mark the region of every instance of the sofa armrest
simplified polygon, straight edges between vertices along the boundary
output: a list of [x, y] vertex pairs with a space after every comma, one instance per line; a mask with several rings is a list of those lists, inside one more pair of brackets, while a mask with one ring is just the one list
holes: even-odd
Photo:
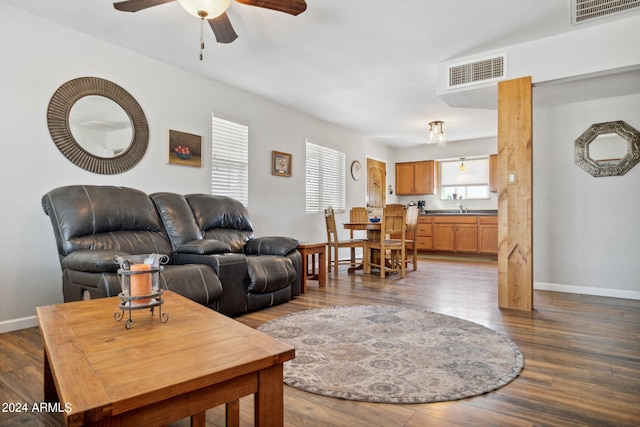
[[299, 244], [299, 241], [293, 238], [277, 236], [268, 236], [266, 237], [255, 238], [248, 241], [244, 249], [245, 254], [250, 255], [275, 255], [284, 256], [296, 249]]
[[129, 256], [130, 254], [121, 251], [113, 250], [78, 250], [65, 257], [62, 261], [62, 267], [73, 270], [87, 272], [117, 272], [119, 266], [114, 260], [114, 256]]
[[212, 239], [200, 239], [191, 241], [179, 246], [176, 250], [177, 253], [191, 254], [204, 255], [226, 253], [231, 252], [231, 249], [230, 245], [221, 241]]
[[204, 264], [212, 267], [221, 282], [223, 290], [222, 296], [218, 300], [218, 311], [226, 315], [230, 315], [243, 312], [248, 309], [247, 296], [248, 276], [247, 257], [243, 254], [235, 253], [204, 255], [190, 254], [179, 254], [176, 254], [176, 263], [181, 264]]

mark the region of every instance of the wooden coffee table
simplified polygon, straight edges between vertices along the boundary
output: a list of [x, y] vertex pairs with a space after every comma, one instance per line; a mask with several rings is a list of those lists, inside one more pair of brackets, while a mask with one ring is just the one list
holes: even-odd
[[63, 414], [67, 425], [162, 425], [190, 416], [193, 425], [205, 426], [205, 410], [223, 404], [227, 404], [227, 425], [239, 425], [239, 397], [255, 394], [255, 426], [283, 426], [283, 363], [295, 357], [294, 348], [236, 321], [172, 292], [163, 293], [162, 311], [170, 316], [165, 324], [159, 320], [157, 307], [154, 316], [147, 310], [134, 311], [132, 328], [125, 330], [124, 321], [115, 321], [119, 298], [107, 298], [38, 307], [37, 314], [44, 343], [44, 383], [45, 399], [50, 402], [60, 402], [60, 407], [69, 409]]

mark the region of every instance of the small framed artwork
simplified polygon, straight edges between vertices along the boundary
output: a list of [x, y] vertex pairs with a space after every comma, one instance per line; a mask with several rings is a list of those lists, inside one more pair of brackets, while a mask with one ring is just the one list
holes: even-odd
[[292, 175], [292, 155], [290, 154], [276, 151], [272, 151], [272, 175], [284, 176], [289, 177]]
[[197, 167], [201, 167], [202, 143], [202, 136], [191, 134], [173, 130], [169, 130], [169, 163]]

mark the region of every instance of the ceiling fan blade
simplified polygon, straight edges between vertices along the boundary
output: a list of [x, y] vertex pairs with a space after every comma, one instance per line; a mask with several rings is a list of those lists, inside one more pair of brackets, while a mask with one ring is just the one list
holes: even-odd
[[234, 41], [238, 36], [235, 31], [225, 11], [224, 13], [215, 18], [207, 19], [215, 35], [216, 39], [218, 43], [230, 43]]
[[113, 5], [116, 10], [128, 12], [135, 12], [166, 3], [171, 2], [176, 0], [128, 0], [123, 2], [114, 3]]
[[235, 0], [242, 4], [265, 8], [289, 14], [296, 16], [305, 11], [307, 7], [305, 0]]

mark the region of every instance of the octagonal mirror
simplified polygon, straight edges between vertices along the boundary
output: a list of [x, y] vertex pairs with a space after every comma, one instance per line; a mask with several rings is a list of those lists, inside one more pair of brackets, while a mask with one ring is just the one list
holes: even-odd
[[594, 124], [581, 135], [575, 142], [575, 163], [594, 177], [617, 176], [623, 175], [640, 161], [640, 132], [623, 121], [614, 121]]

